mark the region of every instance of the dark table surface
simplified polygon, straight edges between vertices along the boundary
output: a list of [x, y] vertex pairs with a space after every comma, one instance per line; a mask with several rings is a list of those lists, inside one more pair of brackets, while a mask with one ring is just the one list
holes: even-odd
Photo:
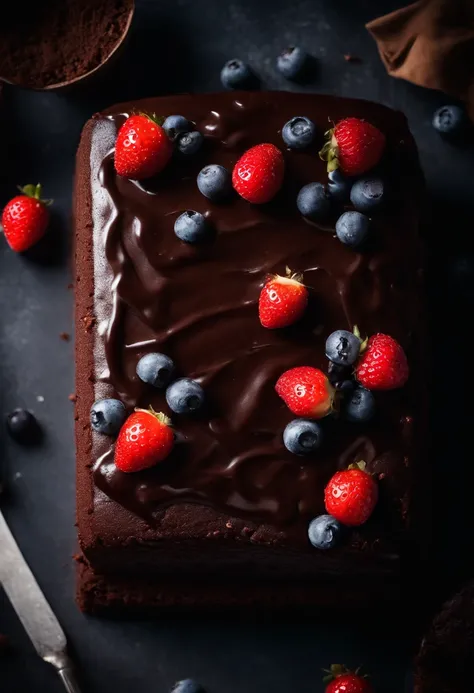
[[[226, 59], [238, 57], [248, 60], [260, 75], [266, 88], [323, 92], [378, 100], [405, 112], [419, 147], [428, 187], [425, 228], [431, 335], [434, 360], [432, 436], [435, 477], [434, 527], [436, 550], [428, 586], [438, 601], [471, 572], [472, 526], [469, 510], [472, 459], [468, 458], [472, 406], [470, 392], [471, 338], [467, 337], [473, 309], [473, 245], [474, 161], [472, 146], [454, 147], [443, 142], [431, 128], [432, 112], [447, 98], [387, 77], [379, 60], [374, 43], [364, 28], [365, 21], [405, 3], [373, 0], [245, 0], [196, 2], [191, 0], [138, 0], [135, 22], [127, 53], [103, 86], [66, 96], [4, 89], [4, 119], [0, 140], [8, 146], [1, 162], [1, 207], [15, 192], [15, 184], [42, 181], [46, 196], [54, 198], [54, 223], [48, 244], [33, 258], [16, 256], [0, 238], [0, 404], [2, 415], [19, 405], [33, 409], [47, 434], [39, 447], [25, 450], [7, 438], [2, 424], [0, 461], [10, 490], [1, 506], [39, 582], [67, 632], [81, 670], [85, 690], [91, 693], [166, 692], [176, 679], [193, 676], [215, 693], [322, 691], [321, 668], [337, 660], [350, 665], [364, 664], [373, 673], [378, 692], [394, 693], [405, 690], [405, 678], [410, 665], [411, 619], [403, 629], [366, 624], [343, 615], [330, 619], [245, 621], [231, 617], [161, 618], [154, 622], [117, 622], [87, 618], [79, 613], [73, 600], [73, 554], [75, 550], [73, 407], [67, 396], [73, 392], [73, 341], [61, 341], [60, 332], [72, 333], [72, 294], [70, 284], [71, 193], [75, 153], [82, 124], [93, 112], [113, 102], [169, 92], [219, 90], [219, 69]], [[0, 594], [0, 630], [12, 641], [9, 653], [0, 657], [0, 693], [62, 690], [52, 670], [37, 658], [4, 595]], [[274, 63], [279, 50], [291, 44], [301, 44], [318, 59], [319, 73], [313, 85], [304, 88], [292, 86], [276, 73]], [[360, 57], [361, 63], [347, 63], [343, 56], [348, 52]]]

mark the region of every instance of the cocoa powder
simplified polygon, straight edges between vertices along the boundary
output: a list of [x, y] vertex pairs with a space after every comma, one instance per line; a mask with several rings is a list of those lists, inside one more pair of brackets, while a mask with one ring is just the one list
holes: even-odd
[[110, 54], [122, 37], [134, 0], [51, 0], [47, 2], [28, 2], [28, 9], [21, 2], [9, 4], [9, 14], [0, 25], [0, 77], [17, 84], [32, 87], [41, 88], [71, 80], [85, 74], [101, 64]]

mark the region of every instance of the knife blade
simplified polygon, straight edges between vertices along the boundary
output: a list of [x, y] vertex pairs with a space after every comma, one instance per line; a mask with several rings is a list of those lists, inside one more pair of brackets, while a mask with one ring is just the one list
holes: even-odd
[[73, 674], [72, 664], [67, 654], [67, 643], [65, 634], [26, 562], [0, 510], [0, 582], [37, 652], [41, 658], [55, 667], [68, 693], [80, 693], [79, 688]]

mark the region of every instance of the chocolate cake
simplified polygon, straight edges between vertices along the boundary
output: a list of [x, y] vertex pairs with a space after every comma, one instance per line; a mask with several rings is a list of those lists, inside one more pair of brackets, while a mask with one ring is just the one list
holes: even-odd
[[[76, 278], [76, 361], [77, 519], [82, 550], [80, 604], [87, 610], [130, 602], [145, 605], [255, 603], [261, 601], [320, 603], [337, 602], [342, 590], [354, 602], [398, 597], [401, 564], [412, 546], [417, 481], [421, 467], [426, 388], [422, 349], [423, 331], [418, 226], [422, 179], [415, 145], [403, 114], [370, 102], [307, 94], [251, 92], [161, 97], [115, 106], [93, 117], [84, 128], [78, 152], [75, 191]], [[308, 461], [291, 454], [283, 445], [282, 431], [293, 416], [274, 390], [277, 378], [289, 368], [305, 365], [327, 370], [325, 339], [335, 329], [352, 329], [357, 324], [363, 334], [385, 332], [401, 342], [411, 367], [408, 383], [399, 390], [377, 393], [377, 416], [371, 424], [354, 425], [335, 415], [324, 418], [324, 446]], [[371, 240], [360, 253], [339, 242], [334, 233], [337, 212], [321, 225], [304, 219], [296, 208], [296, 194], [307, 182], [327, 182], [326, 164], [317, 156], [329, 123], [351, 116], [368, 120], [386, 135], [386, 148], [380, 170], [391, 195], [388, 205], [371, 220]], [[169, 458], [152, 469], [132, 474], [121, 473], [114, 464], [113, 439], [91, 432], [90, 407], [100, 397], [118, 397], [131, 412], [135, 406], [170, 413], [163, 393], [142, 382], [135, 373], [138, 359], [152, 350], [170, 355], [183, 375], [200, 380], [209, 406], [197, 417], [172, 416], [178, 442]], [[204, 135], [205, 145], [196, 157], [175, 159], [158, 177], [139, 182], [119, 177], [114, 170], [114, 145], [118, 128], [133, 110], [163, 115], [182, 114]], [[339, 546], [328, 551], [317, 550], [308, 542], [308, 523], [324, 511], [324, 487], [334, 472], [362, 459], [379, 483], [379, 503], [367, 524], [349, 530]], [[283, 151], [286, 168], [284, 186], [272, 202], [257, 207], [235, 195], [219, 205], [202, 196], [195, 183], [198, 172], [207, 164], [220, 164], [230, 171], [243, 152], [261, 142], [273, 143]], [[284, 330], [264, 330], [258, 319], [258, 296], [268, 273], [284, 274], [285, 266], [303, 274], [311, 301], [302, 321]], [[214, 243], [195, 246], [180, 241], [172, 230], [176, 219], [186, 209], [201, 212], [217, 231]], [[282, 140], [281, 127], [295, 115], [305, 115], [317, 124], [319, 139], [309, 150], [287, 149]]]
[[472, 653], [474, 645], [474, 583], [471, 582], [450, 600], [443, 607], [434, 619], [429, 630], [422, 642], [419, 653], [415, 662], [415, 693], [471, 693], [473, 689], [472, 672]]

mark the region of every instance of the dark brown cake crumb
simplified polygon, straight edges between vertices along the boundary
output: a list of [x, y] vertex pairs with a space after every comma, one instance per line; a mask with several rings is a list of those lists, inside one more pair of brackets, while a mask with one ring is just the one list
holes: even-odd
[[70, 334], [66, 332], [61, 332], [59, 336], [62, 341], [64, 341], [68, 342], [70, 339]]
[[360, 63], [362, 62], [361, 58], [352, 54], [345, 54], [344, 57], [345, 62]]
[[69, 81], [87, 73], [102, 63], [110, 54], [123, 35], [132, 5], [132, 0], [51, 0], [47, 2], [29, 3], [27, 12], [23, 3], [8, 3], [9, 12], [0, 25], [0, 75], [10, 81], [26, 86], [41, 88]]
[[85, 328], [87, 332], [90, 332], [94, 326], [96, 321], [95, 317], [91, 316], [87, 316], [83, 318], [82, 318]]
[[73, 402], [74, 404], [77, 400], [77, 395], [73, 393], [71, 393], [68, 397], [69, 401]]

